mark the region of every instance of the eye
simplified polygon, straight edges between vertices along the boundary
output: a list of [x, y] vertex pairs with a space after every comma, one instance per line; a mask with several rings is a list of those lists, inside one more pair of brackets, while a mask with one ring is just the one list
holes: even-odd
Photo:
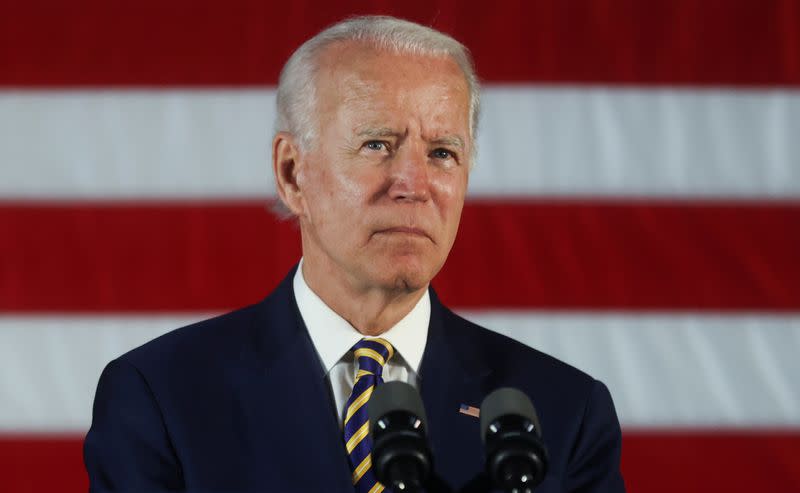
[[451, 151], [447, 149], [441, 148], [437, 148], [431, 152], [431, 157], [438, 159], [444, 160], [448, 159], [455, 158], [455, 154]]
[[383, 151], [388, 150], [388, 145], [385, 141], [371, 140], [366, 142], [363, 146], [365, 148], [372, 151]]

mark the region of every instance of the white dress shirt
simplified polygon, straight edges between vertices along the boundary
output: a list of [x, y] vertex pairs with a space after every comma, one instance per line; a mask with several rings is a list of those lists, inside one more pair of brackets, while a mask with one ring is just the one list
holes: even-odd
[[[346, 403], [353, 388], [357, 367], [353, 354], [350, 350], [354, 344], [364, 337], [344, 319], [330, 308], [307, 284], [302, 274], [302, 259], [293, 280], [293, 287], [296, 300], [301, 315], [328, 379], [334, 399], [340, 426], [343, 425]], [[395, 354], [385, 365], [382, 373], [384, 381], [401, 380], [418, 388], [418, 373], [427, 338], [431, 307], [429, 293], [426, 292], [410, 312], [394, 326], [379, 336], [391, 343], [395, 350]]]

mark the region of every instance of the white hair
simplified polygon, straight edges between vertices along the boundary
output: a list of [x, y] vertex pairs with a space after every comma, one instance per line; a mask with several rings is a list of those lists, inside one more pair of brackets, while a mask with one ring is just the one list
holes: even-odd
[[318, 122], [316, 118], [316, 75], [319, 69], [319, 57], [322, 51], [333, 43], [343, 41], [364, 41], [380, 49], [415, 55], [449, 57], [457, 63], [463, 73], [469, 89], [469, 120], [470, 135], [474, 148], [480, 104], [480, 91], [479, 84], [468, 49], [452, 37], [431, 28], [408, 21], [387, 16], [362, 16], [344, 20], [325, 29], [299, 47], [288, 60], [281, 71], [277, 92], [277, 111], [276, 130], [290, 133], [298, 138], [301, 148], [309, 148], [318, 136]]

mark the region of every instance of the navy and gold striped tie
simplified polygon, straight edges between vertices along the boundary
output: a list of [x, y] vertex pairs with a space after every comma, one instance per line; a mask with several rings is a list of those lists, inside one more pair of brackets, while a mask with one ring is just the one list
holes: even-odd
[[347, 402], [344, 424], [344, 439], [352, 470], [352, 480], [356, 491], [360, 493], [380, 493], [385, 487], [377, 481], [371, 468], [371, 459], [372, 441], [368, 434], [369, 428], [366, 404], [376, 386], [383, 383], [382, 373], [383, 365], [394, 355], [394, 349], [388, 341], [379, 338], [361, 340], [352, 347], [358, 366], [358, 370], [352, 392]]

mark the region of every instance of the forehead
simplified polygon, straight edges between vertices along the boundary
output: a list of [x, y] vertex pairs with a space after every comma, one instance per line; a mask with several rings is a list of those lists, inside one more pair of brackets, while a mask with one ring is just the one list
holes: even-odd
[[317, 77], [318, 110], [321, 115], [349, 108], [358, 111], [366, 118], [369, 114], [388, 109], [406, 109], [419, 112], [438, 119], [457, 120], [459, 125], [468, 121], [469, 92], [467, 82], [458, 64], [448, 56], [434, 56], [399, 53], [385, 49], [380, 49], [363, 42], [336, 42], [320, 54]]

